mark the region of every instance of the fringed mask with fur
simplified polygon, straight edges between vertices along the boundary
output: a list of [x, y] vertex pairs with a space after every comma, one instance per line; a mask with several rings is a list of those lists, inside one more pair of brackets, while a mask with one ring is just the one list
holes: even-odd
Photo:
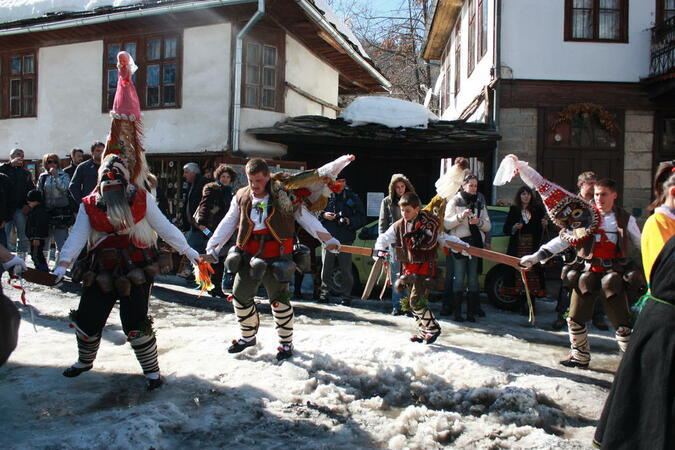
[[130, 206], [130, 201], [136, 190], [134, 186], [129, 183], [129, 172], [123, 159], [114, 155], [109, 155], [103, 161], [99, 170], [99, 187], [97, 199], [97, 205], [105, 209], [109, 220], [116, 230], [122, 230], [131, 228], [134, 222]]
[[596, 209], [589, 203], [575, 196], [571, 196], [564, 199], [549, 213], [554, 223], [561, 228], [560, 235], [561, 238], [573, 245], [577, 244], [593, 235], [599, 224], [599, 215]]

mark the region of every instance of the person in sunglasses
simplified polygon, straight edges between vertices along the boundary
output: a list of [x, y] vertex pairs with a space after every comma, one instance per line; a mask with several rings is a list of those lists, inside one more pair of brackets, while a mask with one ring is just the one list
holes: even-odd
[[71, 204], [69, 192], [70, 177], [65, 171], [60, 168], [60, 160], [57, 154], [53, 153], [48, 153], [43, 156], [42, 163], [44, 171], [38, 178], [37, 189], [42, 193], [43, 204], [48, 214], [49, 236], [45, 244], [45, 248], [48, 253], [53, 239], [59, 253], [68, 237], [68, 228], [74, 224], [75, 218]]

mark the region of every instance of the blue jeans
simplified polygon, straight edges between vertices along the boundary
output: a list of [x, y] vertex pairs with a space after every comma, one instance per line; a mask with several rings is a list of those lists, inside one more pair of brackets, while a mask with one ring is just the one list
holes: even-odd
[[392, 300], [392, 309], [401, 311], [401, 305], [400, 300], [404, 297], [404, 293], [399, 294], [394, 287], [398, 275], [401, 269], [401, 263], [394, 260], [394, 252], [393, 247], [390, 247], [389, 252], [390, 274], [391, 278]]
[[25, 232], [27, 217], [21, 209], [17, 209], [14, 213], [11, 221], [8, 221], [5, 225], [6, 238], [8, 239], [11, 235], [12, 228], [16, 228], [16, 233], [18, 240], [18, 245], [14, 242], [8, 242], [8, 248], [11, 250], [15, 248], [17, 252], [27, 253], [29, 250], [29, 243]]
[[477, 269], [478, 267], [478, 258], [474, 257], [470, 259], [465, 257], [458, 257], [454, 254], [453, 259], [454, 262], [453, 267], [454, 272], [453, 285], [453, 292], [464, 292], [464, 283], [465, 275], [468, 281], [468, 292], [479, 292], [478, 275]]
[[445, 272], [444, 287], [442, 295], [442, 300], [448, 300], [452, 301], [453, 297], [454, 265], [454, 259], [453, 252], [449, 251], [445, 259]]
[[224, 291], [231, 291], [233, 287], [235, 274], [233, 274], [229, 273], [225, 268], [224, 270], [221, 285], [221, 290]]

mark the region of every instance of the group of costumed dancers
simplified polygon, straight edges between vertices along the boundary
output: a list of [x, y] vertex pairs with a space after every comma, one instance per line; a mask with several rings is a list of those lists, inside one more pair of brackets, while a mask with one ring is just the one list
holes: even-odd
[[[119, 82], [111, 114], [112, 123], [94, 191], [83, 199], [72, 231], [63, 248], [54, 274], [59, 282], [71, 266], [73, 277], [83, 283], [78, 308], [70, 313], [79, 355], [77, 361], [62, 373], [72, 378], [92, 369], [101, 340], [102, 330], [115, 303], [119, 300], [122, 327], [144, 373], [149, 391], [161, 386], [157, 344], [148, 305], [152, 282], [160, 270], [157, 236], [199, 267], [224, 256], [226, 269], [235, 275], [232, 299], [241, 334], [227, 349], [235, 354], [255, 344], [260, 321], [254, 297], [262, 282], [268, 295], [279, 340], [276, 358], [283, 361], [293, 355], [294, 314], [289, 286], [297, 265], [303, 261], [295, 233], [298, 224], [330, 251], [339, 252], [342, 246], [316, 219], [331, 194], [340, 188], [339, 172], [355, 158], [348, 154], [317, 169], [293, 174], [271, 173], [264, 159], [249, 159], [245, 169], [248, 185], [237, 191], [227, 213], [210, 238], [204, 256], [190, 247], [182, 233], [163, 216], [148, 189], [149, 174], [142, 145], [141, 109], [131, 77], [136, 68], [128, 52], [118, 54]], [[570, 344], [570, 355], [560, 362], [567, 367], [588, 368], [591, 356], [586, 322], [591, 318], [595, 302], [601, 300], [615, 331], [615, 337], [621, 352], [625, 354], [595, 437], [605, 447], [636, 430], [643, 417], [651, 420], [653, 433], [635, 434], [648, 441], [656, 434], [673, 444], [673, 419], [675, 332], [675, 283], [672, 266], [675, 261], [675, 174], [672, 162], [660, 168], [655, 181], [655, 212], [647, 221], [642, 236], [634, 218], [616, 205], [617, 187], [610, 181], [597, 183], [594, 205], [542, 176], [527, 163], [510, 154], [502, 162], [495, 177], [495, 185], [504, 185], [516, 176], [541, 195], [550, 219], [560, 228], [559, 235], [519, 261], [524, 271], [573, 246], [577, 258], [563, 267], [562, 282], [573, 291], [567, 320]], [[471, 252], [472, 247], [443, 230], [445, 204], [458, 192], [467, 170], [455, 165], [435, 183], [437, 195], [425, 206], [413, 191], [400, 196], [401, 218], [378, 236], [372, 257], [386, 258], [391, 247], [401, 266], [394, 288], [409, 293], [401, 302], [412, 314], [419, 330], [409, 339], [429, 345], [437, 340], [442, 330], [428, 304], [428, 293], [438, 273], [436, 261], [439, 246], [451, 247], [453, 252]], [[626, 296], [627, 288], [640, 283], [642, 270], [628, 258], [631, 243], [641, 248], [644, 271], [650, 287], [634, 333]], [[236, 232], [236, 244], [223, 256], [222, 249]], [[652, 378], [644, 380], [646, 369]]]

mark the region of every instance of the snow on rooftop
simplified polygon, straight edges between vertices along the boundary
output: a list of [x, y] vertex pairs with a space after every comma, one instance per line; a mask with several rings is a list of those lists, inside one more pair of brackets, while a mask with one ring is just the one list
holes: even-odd
[[343, 119], [355, 126], [371, 123], [381, 124], [391, 128], [406, 127], [411, 127], [426, 128], [429, 121], [439, 121], [438, 117], [422, 105], [398, 99], [388, 97], [368, 96], [359, 97], [343, 110], [341, 115]]
[[98, 8], [106, 6], [119, 7], [142, 3], [142, 0], [0, 0], [0, 23], [5, 23], [34, 18], [38, 18], [50, 13], [67, 12], [77, 12], [92, 11]]
[[368, 55], [363, 47], [349, 26], [348, 26], [341, 20], [337, 17], [335, 13], [325, 0], [311, 0], [319, 10], [323, 11], [325, 19], [330, 23], [341, 33], [347, 37], [347, 39], [356, 45], [363, 56], [368, 57]]
[[[143, 0], [0, 0], [0, 23], [6, 23], [29, 19], [39, 18], [49, 14], [64, 12], [68, 13], [93, 11], [98, 8], [105, 7], [121, 7], [142, 4]], [[356, 45], [363, 56], [368, 57], [365, 50], [350, 28], [341, 20], [337, 16], [325, 0], [310, 0], [316, 7], [323, 12], [325, 18], [339, 32], [346, 36], [349, 41]]]

